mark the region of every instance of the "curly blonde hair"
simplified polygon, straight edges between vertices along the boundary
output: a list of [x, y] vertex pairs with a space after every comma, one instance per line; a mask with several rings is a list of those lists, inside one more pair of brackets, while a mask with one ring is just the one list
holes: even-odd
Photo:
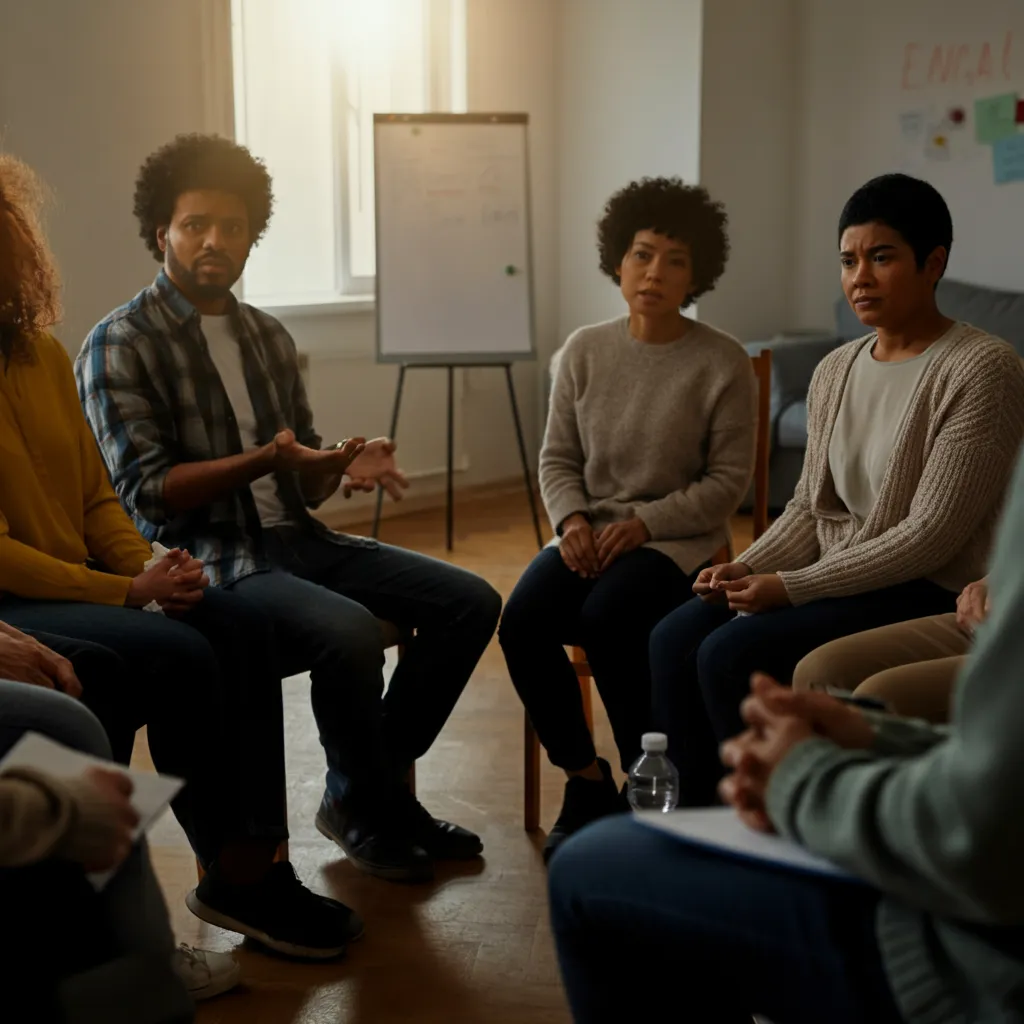
[[39, 177], [24, 163], [12, 156], [0, 153], [0, 353], [6, 366], [12, 357], [27, 354], [32, 336], [51, 327], [62, 318], [59, 276], [42, 228], [40, 213], [48, 192]]

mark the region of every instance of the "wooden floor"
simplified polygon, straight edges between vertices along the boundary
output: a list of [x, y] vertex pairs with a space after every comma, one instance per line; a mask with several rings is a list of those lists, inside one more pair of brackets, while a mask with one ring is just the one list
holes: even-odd
[[[295, 677], [284, 682], [292, 863], [307, 884], [356, 908], [367, 921], [366, 935], [341, 961], [323, 966], [294, 963], [237, 943], [238, 937], [197, 921], [184, 906], [184, 895], [195, 883], [195, 865], [182, 833], [169, 815], [151, 833], [153, 860], [165, 891], [177, 939], [219, 950], [236, 949], [244, 974], [241, 988], [200, 1006], [199, 1024], [405, 1024], [500, 1024], [529, 1021], [533, 1024], [561, 1024], [570, 1020], [558, 976], [547, 918], [544, 871], [539, 850], [544, 833], [529, 837], [522, 829], [522, 710], [495, 640], [485, 655], [439, 740], [417, 767], [418, 796], [433, 813], [479, 832], [485, 844], [485, 859], [467, 869], [442, 871], [430, 885], [402, 886], [363, 876], [349, 865], [339, 849], [319, 835], [312, 822], [323, 790], [324, 762], [309, 704], [309, 678]], [[426, 512], [384, 521], [381, 539], [448, 560], [485, 576], [506, 598], [536, 548], [524, 495], [476, 499], [457, 508], [455, 552], [444, 552], [443, 512]], [[559, 808], [563, 776], [545, 765], [542, 827], [549, 827]], [[614, 762], [614, 749], [605, 717], [596, 710], [597, 746]], [[749, 522], [739, 519], [733, 528], [738, 545], [750, 531]], [[140, 743], [136, 760], [145, 764], [148, 755]]]

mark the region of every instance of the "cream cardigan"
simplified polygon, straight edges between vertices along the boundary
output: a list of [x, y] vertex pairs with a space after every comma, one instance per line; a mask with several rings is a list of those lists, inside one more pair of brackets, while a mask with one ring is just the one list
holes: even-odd
[[876, 590], [924, 577], [954, 592], [985, 574], [993, 533], [1024, 432], [1024, 367], [1009, 344], [968, 324], [960, 324], [943, 352], [932, 362], [920, 383], [898, 433], [877, 500], [868, 517], [860, 524], [837, 497], [829, 466], [829, 445], [849, 370], [861, 349], [875, 341], [875, 334], [850, 343], [830, 353], [816, 368], [808, 393], [808, 444], [800, 480], [783, 514], [759, 540], [737, 558], [755, 573], [778, 572], [793, 605]]

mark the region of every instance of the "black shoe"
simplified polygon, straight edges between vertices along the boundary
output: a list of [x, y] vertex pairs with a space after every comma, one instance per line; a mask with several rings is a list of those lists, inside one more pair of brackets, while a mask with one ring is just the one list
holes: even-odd
[[565, 788], [562, 808], [558, 818], [548, 835], [542, 851], [545, 865], [549, 862], [557, 849], [569, 836], [592, 822], [609, 815], [619, 813], [625, 810], [622, 797], [613, 780], [610, 766], [604, 758], [598, 758], [597, 762], [604, 778], [600, 781], [586, 779], [580, 776], [574, 776], [568, 779]]
[[366, 873], [392, 881], [429, 881], [433, 876], [433, 863], [427, 852], [410, 838], [406, 829], [394, 822], [382, 822], [386, 812], [372, 817], [336, 800], [325, 792], [315, 820], [316, 828], [325, 836], [335, 842], [355, 865]]
[[479, 856], [483, 848], [482, 840], [476, 834], [458, 825], [442, 820], [433, 818], [412, 793], [406, 790], [402, 801], [406, 806], [411, 825], [413, 841], [422, 848], [435, 860], [469, 860]]
[[219, 878], [215, 868], [203, 876], [197, 887], [186, 896], [186, 905], [199, 918], [214, 925], [248, 936], [274, 951], [295, 957], [326, 959], [341, 956], [348, 943], [362, 937], [363, 923], [358, 914], [339, 902], [313, 893], [300, 882], [289, 862], [274, 863], [263, 881], [250, 885], [231, 885]]

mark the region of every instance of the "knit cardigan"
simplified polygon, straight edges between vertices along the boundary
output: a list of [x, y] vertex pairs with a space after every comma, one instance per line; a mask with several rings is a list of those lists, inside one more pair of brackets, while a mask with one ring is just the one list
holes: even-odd
[[875, 505], [865, 520], [859, 522], [838, 498], [829, 466], [829, 444], [850, 369], [861, 349], [877, 340], [874, 334], [835, 349], [816, 368], [808, 394], [808, 443], [800, 480], [783, 514], [761, 538], [736, 559], [756, 573], [779, 573], [792, 604], [863, 593], [924, 577], [954, 592], [984, 575], [997, 519], [1024, 432], [1024, 367], [1010, 344], [962, 322], [923, 375], [899, 430]]

